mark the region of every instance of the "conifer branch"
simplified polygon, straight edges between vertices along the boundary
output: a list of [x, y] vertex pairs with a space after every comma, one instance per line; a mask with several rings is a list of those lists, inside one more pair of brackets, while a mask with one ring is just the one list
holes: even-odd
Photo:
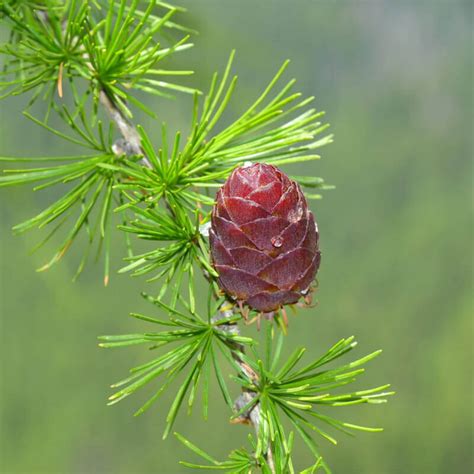
[[[88, 246], [77, 273], [81, 272], [95, 237], [100, 252], [104, 247], [105, 283], [109, 275], [110, 221], [115, 212], [122, 216], [118, 229], [127, 237], [127, 265], [119, 271], [139, 276], [153, 274], [148, 281], [160, 281], [157, 297], [143, 296], [169, 317], [161, 319], [134, 313], [132, 317], [159, 327], [159, 331], [99, 337], [103, 348], [150, 344], [160, 355], [133, 369], [127, 377], [111, 386], [118, 390], [108, 398], [112, 406], [158, 378], [161, 383], [155, 394], [135, 413], [143, 414], [180, 374], [184, 376], [167, 416], [164, 437], [169, 434], [187, 396], [189, 412], [193, 407], [198, 389], [202, 390], [203, 417], [207, 418], [210, 373], [214, 373], [224, 400], [233, 412], [232, 422], [252, 425], [255, 435], [249, 434], [251, 449], [232, 450], [227, 461], [219, 462], [178, 434], [184, 444], [212, 465], [204, 466], [182, 462], [187, 467], [270, 474], [295, 474], [292, 458], [294, 434], [298, 434], [316, 458], [314, 464], [300, 473], [314, 473], [320, 468], [330, 472], [311, 436], [314, 432], [335, 445], [335, 439], [319, 427], [320, 423], [350, 435], [350, 430], [376, 432], [381, 430], [345, 422], [319, 412], [319, 407], [382, 403], [394, 392], [386, 392], [388, 385], [345, 393], [332, 393], [357, 380], [364, 364], [378, 355], [380, 350], [339, 367], [324, 367], [356, 347], [353, 338], [343, 339], [307, 365], [298, 366], [306, 349], [300, 347], [279, 365], [287, 319], [284, 307], [302, 299], [309, 305], [311, 284], [319, 265], [318, 232], [301, 187], [319, 191], [329, 188], [320, 177], [287, 176], [275, 167], [320, 159], [316, 150], [332, 142], [332, 135], [324, 134], [329, 125], [321, 122], [324, 112], [308, 107], [312, 100], [292, 91], [294, 78], [282, 86], [278, 83], [289, 62], [284, 63], [258, 98], [232, 123], [217, 127], [235, 91], [238, 76], [231, 76], [233, 51], [221, 77], [215, 72], [205, 98], [193, 88], [155, 79], [159, 76], [182, 76], [192, 72], [156, 69], [157, 62], [191, 46], [185, 37], [164, 49], [157, 39], [163, 27], [189, 33], [189, 29], [169, 20], [179, 9], [161, 1], [119, 0], [46, 0], [5, 1], [0, 4], [0, 18], [6, 18], [11, 28], [11, 41], [0, 47], [7, 59], [0, 86], [4, 97], [32, 91], [31, 105], [41, 96], [48, 103], [44, 121], [24, 111], [26, 116], [51, 133], [90, 150], [86, 156], [24, 158], [0, 157], [1, 162], [49, 162], [47, 166], [8, 170], [0, 178], [0, 187], [34, 183], [38, 191], [58, 184], [71, 186], [62, 196], [36, 216], [14, 227], [19, 232], [56, 223], [45, 242], [75, 213], [72, 224], [54, 257], [41, 269], [46, 269], [61, 259], [81, 230], [88, 236]], [[133, 121], [132, 105], [155, 117], [155, 113], [133, 95], [134, 90], [167, 98], [169, 90], [193, 94], [194, 104], [189, 136], [182, 144], [180, 131], [170, 140], [166, 124], [162, 125], [160, 149], [156, 150], [147, 132]], [[258, 319], [267, 317], [264, 356], [257, 349], [257, 340], [241, 335], [239, 324], [249, 317]], [[233, 366], [240, 395], [233, 401], [221, 368], [221, 357]], [[194, 284], [201, 272], [208, 281], [207, 314], [202, 315]], [[138, 255], [132, 251], [129, 236], [152, 242], [154, 248]], [[72, 133], [67, 134], [48, 125], [50, 111], [57, 113]], [[233, 173], [257, 166], [256, 180], [233, 181]], [[110, 118], [108, 132], [97, 115], [100, 106]], [[71, 91], [74, 107], [72, 111], [60, 99]], [[225, 186], [237, 194], [221, 198]], [[287, 435], [282, 419], [286, 419], [293, 430]], [[319, 194], [305, 194], [306, 198], [321, 198]], [[212, 191], [221, 187], [216, 200]], [[114, 141], [116, 129], [122, 137]], [[161, 17], [155, 6], [165, 10]]]

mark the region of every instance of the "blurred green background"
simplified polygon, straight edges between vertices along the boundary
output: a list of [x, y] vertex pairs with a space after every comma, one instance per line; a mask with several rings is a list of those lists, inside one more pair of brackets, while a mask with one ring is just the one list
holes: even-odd
[[[175, 65], [196, 68], [192, 82], [205, 89], [213, 70], [222, 68], [230, 49], [236, 48], [239, 85], [228, 118], [235, 116], [261, 90], [284, 59], [291, 58], [289, 77], [296, 76], [301, 92], [317, 97], [316, 105], [326, 111], [337, 141], [322, 151], [323, 160], [290, 171], [322, 176], [338, 188], [312, 204], [321, 232], [323, 259], [320, 275], [319, 306], [291, 320], [288, 346], [306, 345], [315, 356], [343, 336], [356, 335], [360, 343], [357, 355], [383, 347], [384, 354], [370, 365], [363, 386], [391, 382], [397, 394], [387, 405], [349, 409], [342, 413], [349, 421], [385, 426], [384, 434], [358, 434], [355, 439], [340, 435], [338, 448], [321, 440], [322, 451], [336, 474], [472, 473], [472, 294], [473, 8], [469, 1], [268, 1], [263, 2], [206, 0], [181, 2], [192, 11], [181, 18], [199, 30], [195, 49], [182, 55]], [[161, 442], [164, 414], [173, 395], [169, 394], [144, 417], [132, 418], [132, 412], [146, 396], [145, 392], [109, 409], [105, 404], [109, 384], [121, 378], [132, 364], [148, 359], [144, 348], [105, 351], [96, 347], [97, 334], [142, 331], [144, 325], [127, 317], [129, 311], [155, 312], [138, 297], [141, 290], [155, 291], [156, 287], [126, 275], [114, 276], [108, 289], [101, 286], [102, 266], [91, 266], [77, 283], [71, 283], [77, 261], [75, 252], [47, 273], [34, 273], [53, 250], [53, 243], [37, 254], [28, 255], [38, 237], [35, 233], [15, 238], [10, 231], [12, 225], [36, 213], [50, 201], [51, 195], [20, 188], [0, 191], [1, 432], [0, 469], [1, 473], [185, 473], [176, 460], [194, 457], [173, 438]], [[20, 115], [27, 98], [16, 98], [0, 102], [0, 155], [58, 155], [72, 152], [69, 147]], [[218, 395], [207, 424], [196, 414], [180, 417], [176, 429], [221, 459], [231, 448], [243, 446], [248, 428], [228, 425], [228, 412]], [[150, 101], [162, 119], [187, 131], [190, 115], [190, 97], [181, 97], [174, 101]], [[297, 450], [298, 465], [310, 464], [310, 454], [303, 448]], [[147, 127], [150, 136], [159, 125], [140, 115], [136, 119]], [[115, 263], [120, 266], [120, 246], [117, 242]]]

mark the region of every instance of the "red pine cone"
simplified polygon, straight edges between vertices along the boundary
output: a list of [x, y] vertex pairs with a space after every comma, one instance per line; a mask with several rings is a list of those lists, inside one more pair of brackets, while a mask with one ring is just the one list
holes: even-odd
[[296, 303], [308, 290], [320, 265], [320, 252], [318, 248], [318, 232], [313, 215], [308, 208], [307, 203], [300, 186], [277, 168], [271, 165], [257, 163], [235, 169], [218, 193], [212, 215], [212, 224], [210, 232], [210, 241], [213, 264], [219, 275], [219, 284], [227, 294], [254, 309], [264, 312], [270, 312], [279, 309], [282, 305]]

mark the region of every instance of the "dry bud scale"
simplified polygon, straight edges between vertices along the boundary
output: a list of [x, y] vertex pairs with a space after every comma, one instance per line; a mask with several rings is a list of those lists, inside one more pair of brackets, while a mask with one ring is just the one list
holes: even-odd
[[277, 168], [272, 165], [257, 163], [236, 168], [217, 194], [212, 216], [210, 241], [213, 264], [219, 275], [219, 286], [241, 306], [245, 305], [264, 314], [273, 313], [288, 304], [295, 304], [302, 296], [307, 296], [319, 266], [321, 256], [318, 245], [318, 229], [300, 186]]

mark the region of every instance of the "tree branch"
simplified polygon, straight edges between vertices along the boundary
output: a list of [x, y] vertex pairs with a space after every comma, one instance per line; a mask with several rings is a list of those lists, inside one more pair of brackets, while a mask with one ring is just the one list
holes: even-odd
[[[142, 150], [140, 136], [135, 127], [123, 114], [117, 107], [104, 90], [100, 91], [100, 102], [116, 125], [123, 138], [123, 142], [118, 145], [121, 149], [120, 152], [124, 152], [128, 155], [143, 155], [142, 163], [144, 166], [151, 167], [150, 163]], [[253, 426], [258, 438], [262, 420], [260, 404], [258, 401], [255, 406], [247, 413], [243, 414], [237, 423], [249, 423]], [[229, 345], [233, 358], [247, 376], [251, 379], [255, 379], [257, 376], [253, 370], [240, 358], [239, 353], [244, 351], [243, 346], [237, 344], [233, 346]], [[239, 411], [256, 397], [256, 393], [243, 389], [241, 396], [236, 400], [235, 405], [236, 410]], [[219, 315], [215, 318], [220, 320], [232, 317], [234, 313], [232, 307], [225, 303], [226, 307], [219, 311]], [[267, 446], [265, 455], [272, 473], [275, 473], [273, 454], [271, 446]], [[237, 324], [231, 323], [225, 325], [227, 330], [232, 333], [238, 335], [240, 332]]]
[[[257, 402], [247, 413], [243, 413], [240, 417], [235, 420], [235, 423], [250, 424], [253, 426], [258, 438], [262, 423], [261, 408], [260, 402]], [[251, 367], [242, 360], [239, 354], [244, 352], [244, 347], [240, 344], [232, 343], [228, 343], [232, 356], [235, 361], [250, 380], [258, 380], [258, 377]], [[244, 388], [243, 387], [242, 393], [235, 402], [234, 407], [237, 412], [247, 405], [256, 397], [256, 393]], [[234, 305], [230, 305], [227, 301], [221, 308], [218, 315], [214, 319], [218, 320], [229, 319], [234, 315]], [[265, 456], [272, 473], [276, 473], [274, 464], [273, 453], [270, 443], [266, 448]], [[239, 335], [240, 331], [237, 323], [229, 323], [220, 326], [224, 330], [235, 335]]]
[[[123, 140], [117, 141], [114, 145], [114, 152], [118, 154], [124, 153], [129, 156], [134, 155], [143, 155], [141, 162], [145, 167], [151, 168], [152, 166], [142, 148], [140, 136], [134, 124], [129, 121], [115, 104], [113, 99], [102, 89], [99, 96], [100, 104], [103, 106], [110, 118], [116, 125], [121, 135]], [[237, 423], [249, 423], [253, 426], [258, 439], [262, 421], [260, 402], [257, 402], [248, 413], [244, 413]], [[244, 352], [244, 347], [238, 344], [233, 345], [229, 344], [233, 358], [240, 367], [243, 372], [251, 379], [257, 379], [257, 374], [239, 357], [239, 352]], [[235, 408], [238, 412], [255, 398], [256, 394], [244, 388], [242, 393], [235, 403]], [[272, 448], [269, 444], [266, 448], [265, 456], [272, 473], [276, 473], [275, 469]], [[233, 306], [219, 311], [218, 319], [230, 318], [234, 315]], [[238, 325], [234, 323], [225, 324], [227, 330], [237, 335], [240, 333]], [[41, 12], [36, 12], [43, 21], [48, 21], [48, 17], [47, 13]]]
[[142, 149], [140, 136], [135, 127], [123, 114], [117, 107], [113, 101], [104, 90], [101, 90], [100, 95], [100, 102], [107, 112], [111, 119], [116, 125], [123, 138], [124, 142], [121, 147], [123, 152], [129, 155], [143, 155], [142, 164], [151, 169], [151, 165], [148, 159], [145, 155]]

